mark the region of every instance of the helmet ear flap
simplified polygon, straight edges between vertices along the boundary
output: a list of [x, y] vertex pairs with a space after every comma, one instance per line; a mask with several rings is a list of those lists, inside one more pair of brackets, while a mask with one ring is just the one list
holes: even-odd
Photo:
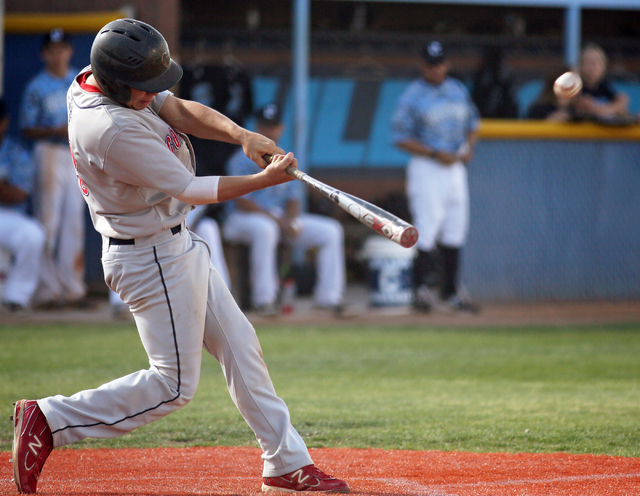
[[119, 103], [128, 103], [131, 99], [131, 92], [130, 87], [120, 82], [121, 81], [110, 82], [93, 69], [93, 74], [99, 84], [102, 91], [110, 98]]

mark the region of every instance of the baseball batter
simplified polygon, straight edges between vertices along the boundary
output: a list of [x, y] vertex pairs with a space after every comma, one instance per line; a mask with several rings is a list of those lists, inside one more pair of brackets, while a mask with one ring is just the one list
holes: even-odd
[[[42, 467], [51, 449], [89, 437], [113, 438], [158, 419], [187, 404], [193, 398], [198, 384], [203, 347], [221, 363], [231, 397], [256, 436], [263, 451], [263, 491], [314, 491], [349, 492], [347, 483], [327, 475], [315, 467], [301, 437], [291, 425], [287, 405], [275, 394], [255, 331], [236, 304], [212, 263], [206, 243], [186, 228], [185, 219], [193, 205], [226, 200], [292, 179], [284, 170], [287, 165], [298, 166], [292, 154], [285, 155], [270, 139], [242, 128], [210, 108], [174, 97], [167, 89], [177, 84], [183, 72], [180, 66], [171, 59], [165, 39], [152, 27], [134, 19], [120, 19], [103, 26], [92, 44], [91, 65], [81, 71], [68, 92], [69, 138], [79, 187], [90, 209], [93, 225], [103, 238], [102, 260], [106, 283], [130, 306], [151, 367], [68, 397], [58, 395], [36, 400], [17, 401], [14, 413], [13, 468], [18, 491], [33, 494]], [[193, 151], [186, 134], [240, 144], [249, 157], [265, 169], [246, 177], [196, 177]], [[275, 159], [268, 167], [261, 156], [274, 153]]]
[[[458, 288], [458, 274], [460, 250], [466, 241], [469, 221], [469, 200], [466, 164], [470, 159], [477, 139], [479, 115], [464, 85], [459, 81], [448, 76], [449, 65], [439, 41], [431, 41], [422, 50], [422, 77], [409, 85], [400, 98], [392, 118], [393, 140], [398, 147], [412, 155], [407, 168], [407, 197], [414, 224], [420, 234], [417, 244], [418, 251], [414, 264], [414, 308], [427, 312], [444, 302], [449, 310], [477, 311], [477, 307]], [[440, 260], [442, 264], [442, 276], [440, 277]]]

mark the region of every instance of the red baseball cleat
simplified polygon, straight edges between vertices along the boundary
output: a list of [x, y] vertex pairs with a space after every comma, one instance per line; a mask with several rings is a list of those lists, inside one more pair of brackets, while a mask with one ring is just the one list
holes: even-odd
[[15, 405], [14, 414], [12, 418], [14, 425], [14, 435], [12, 455], [15, 482], [19, 493], [31, 494], [35, 493], [39, 476], [46, 460], [53, 448], [53, 439], [51, 430], [44, 415], [35, 400], [20, 400]]
[[290, 473], [280, 476], [275, 477], [263, 478], [262, 492], [315, 492], [338, 493], [349, 493], [350, 489], [347, 483], [324, 473], [313, 465], [308, 465]]

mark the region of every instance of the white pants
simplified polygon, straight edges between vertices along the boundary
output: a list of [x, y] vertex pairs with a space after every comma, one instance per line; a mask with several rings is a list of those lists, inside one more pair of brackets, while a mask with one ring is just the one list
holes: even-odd
[[81, 193], [68, 146], [43, 142], [35, 144], [34, 153], [38, 175], [38, 182], [35, 197], [36, 216], [45, 228], [46, 236], [45, 250], [43, 254], [41, 280], [36, 295], [37, 301], [66, 300], [75, 300], [83, 297], [86, 291], [84, 280], [85, 208], [87, 208]]
[[[223, 224], [223, 234], [226, 239], [233, 242], [248, 244], [250, 249], [250, 275], [252, 294], [253, 306], [274, 303], [278, 294], [279, 283], [277, 265], [277, 249], [280, 238], [280, 230], [278, 224], [264, 213], [234, 211]], [[317, 282], [314, 291], [314, 300], [317, 306], [334, 306], [341, 302], [346, 284], [345, 273], [344, 236], [341, 224], [334, 219], [324, 216], [312, 214], [300, 214], [301, 230], [299, 236], [287, 241], [294, 248], [307, 249], [318, 248], [316, 263]]]
[[22, 306], [28, 307], [39, 282], [42, 255], [45, 242], [45, 231], [38, 221], [21, 212], [11, 209], [0, 207], [0, 248], [7, 251], [12, 255], [13, 263], [6, 280], [1, 300], [8, 303], [16, 303]]
[[[226, 286], [230, 289], [230, 278], [224, 255], [220, 231], [217, 222], [213, 219], [200, 216], [203, 212], [205, 205], [200, 205], [189, 213], [186, 220], [187, 224], [191, 229], [194, 232], [207, 243], [211, 256], [211, 261], [213, 265], [219, 273]], [[119, 295], [114, 291], [110, 289], [109, 294], [110, 304], [115, 307], [125, 305]]]
[[448, 247], [459, 248], [463, 246], [467, 237], [469, 222], [469, 197], [466, 166], [460, 161], [448, 166], [443, 165], [437, 161], [421, 157], [412, 157], [407, 168], [406, 186], [408, 202], [414, 225], [419, 233], [417, 248], [423, 251], [432, 251], [438, 242]]
[[264, 477], [272, 477], [285, 474], [312, 462], [303, 440], [292, 426], [287, 406], [276, 394], [267, 370], [255, 330], [238, 307], [228, 289], [211, 263], [205, 242], [184, 228], [181, 233], [174, 235], [168, 230], [147, 238], [137, 239], [135, 245], [108, 245], [108, 239], [103, 240], [103, 265], [106, 284], [118, 292], [133, 313], [141, 340], [149, 358], [150, 368], [136, 372], [93, 389], [80, 392], [70, 397], [54, 396], [37, 401], [52, 429], [55, 448], [89, 437], [106, 438], [117, 437], [160, 418], [187, 404], [194, 396], [199, 380], [203, 347], [221, 363], [231, 397], [246, 421], [253, 430], [263, 450]]

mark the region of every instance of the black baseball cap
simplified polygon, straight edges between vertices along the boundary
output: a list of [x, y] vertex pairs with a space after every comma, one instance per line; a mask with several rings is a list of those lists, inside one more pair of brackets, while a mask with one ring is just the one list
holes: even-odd
[[422, 47], [421, 52], [421, 57], [427, 64], [432, 65], [437, 65], [446, 61], [446, 58], [442, 44], [438, 40], [433, 40], [428, 42]]
[[55, 28], [50, 31], [43, 37], [42, 42], [41, 48], [44, 49], [50, 45], [54, 43], [69, 43], [69, 38], [65, 31], [60, 28]]
[[263, 125], [276, 126], [280, 124], [282, 120], [281, 110], [279, 106], [275, 103], [271, 103], [258, 110], [256, 117], [258, 123]]

